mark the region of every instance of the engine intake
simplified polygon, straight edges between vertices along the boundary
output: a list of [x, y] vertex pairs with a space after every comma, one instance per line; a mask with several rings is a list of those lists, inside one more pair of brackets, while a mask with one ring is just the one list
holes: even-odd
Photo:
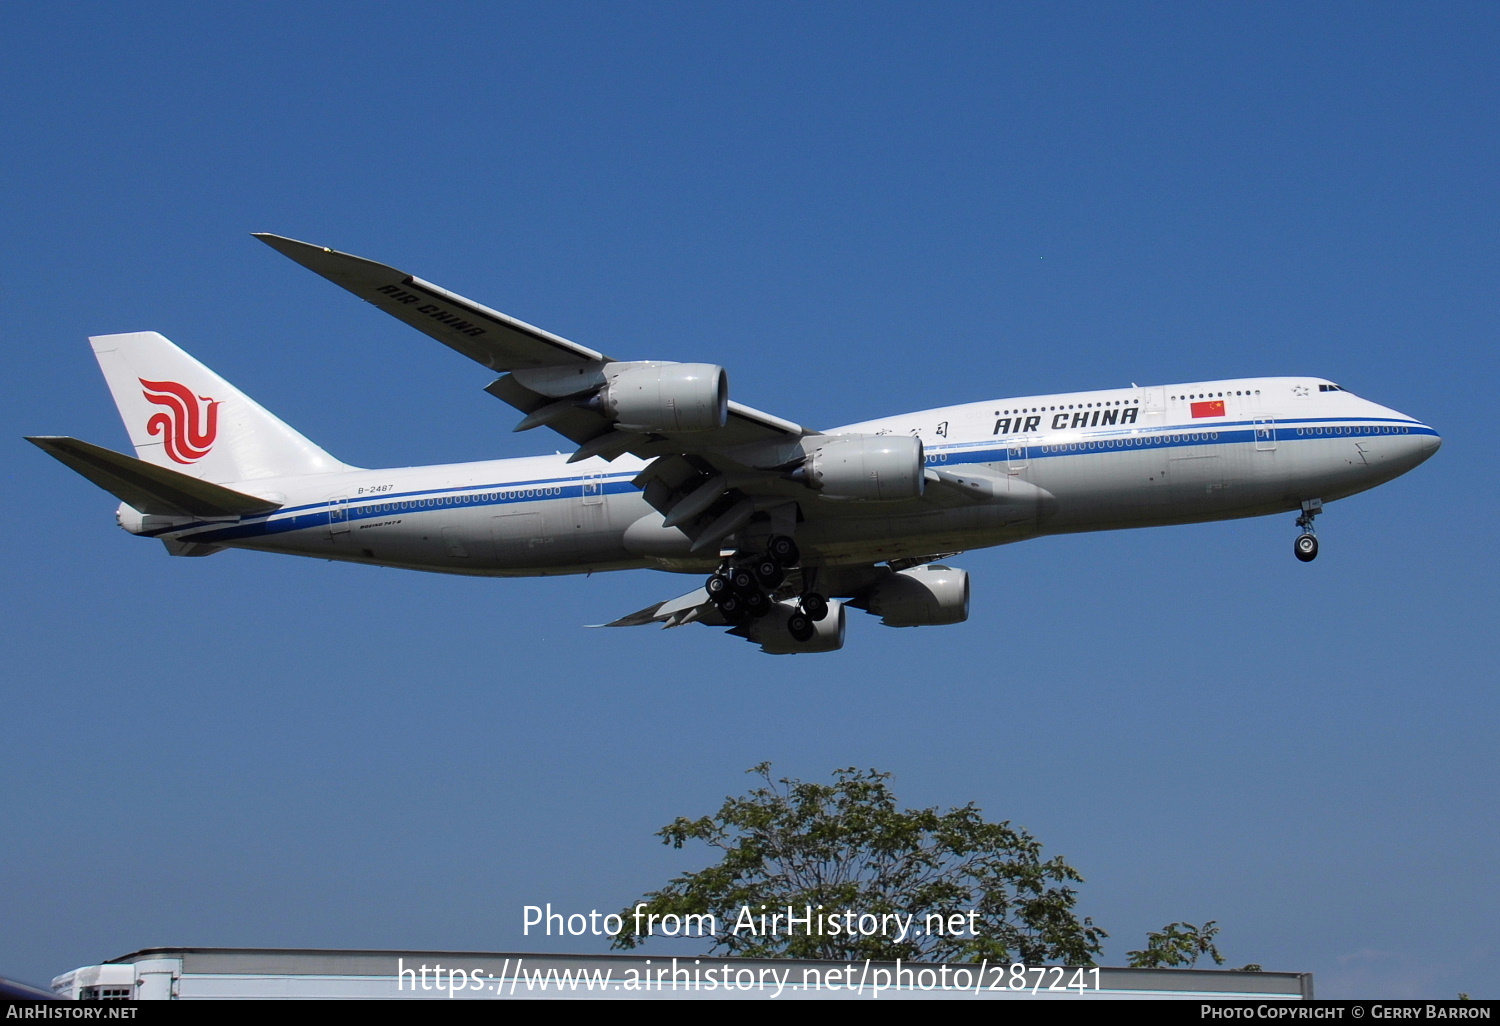
[[917, 436], [861, 436], [830, 439], [816, 447], [792, 476], [829, 497], [870, 501], [895, 501], [922, 496], [924, 487], [924, 457], [922, 441]]
[[883, 625], [895, 627], [908, 627], [942, 625], [964, 622], [969, 616], [970, 580], [966, 571], [936, 564], [927, 564], [895, 573], [882, 580], [868, 591], [858, 604], [873, 614], [881, 616]]
[[607, 382], [597, 395], [599, 408], [622, 429], [669, 433], [704, 431], [723, 427], [727, 420], [728, 397], [727, 374], [722, 367], [706, 364], [666, 364], [623, 368], [612, 373], [606, 365]]

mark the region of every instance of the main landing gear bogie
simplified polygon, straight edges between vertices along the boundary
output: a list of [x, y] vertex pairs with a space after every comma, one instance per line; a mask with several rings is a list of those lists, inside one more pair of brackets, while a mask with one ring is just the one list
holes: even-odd
[[[705, 589], [725, 620], [736, 625], [764, 616], [772, 610], [774, 592], [785, 582], [788, 568], [796, 566], [801, 554], [794, 540], [786, 536], [774, 536], [768, 542], [764, 553], [750, 560], [728, 563], [707, 579]], [[810, 640], [816, 632], [815, 623], [825, 618], [829, 610], [828, 600], [820, 594], [809, 592], [803, 595], [787, 623], [788, 632], [799, 641]]]

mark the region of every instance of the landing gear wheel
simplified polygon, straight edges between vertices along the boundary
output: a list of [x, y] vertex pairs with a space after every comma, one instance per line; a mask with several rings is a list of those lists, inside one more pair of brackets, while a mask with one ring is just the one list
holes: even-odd
[[805, 642], [811, 639], [817, 631], [813, 622], [805, 614], [798, 612], [790, 615], [787, 620], [786, 625], [788, 633], [798, 642]]
[[734, 590], [747, 594], [758, 590], [758, 583], [754, 573], [748, 566], [736, 566], [729, 569], [727, 573], [728, 581]]
[[818, 593], [808, 593], [803, 596], [800, 603], [801, 612], [814, 622], [819, 622], [826, 618], [829, 612], [829, 604], [827, 599]]
[[1318, 554], [1319, 543], [1314, 533], [1314, 519], [1322, 513], [1323, 501], [1317, 498], [1302, 501], [1300, 505], [1301, 513], [1295, 523], [1303, 532], [1294, 542], [1294, 552], [1297, 559], [1303, 562], [1312, 562]]
[[751, 568], [754, 575], [762, 587], [773, 590], [779, 586], [785, 579], [786, 574], [781, 564], [772, 558], [766, 557], [756, 561]]
[[757, 619], [766, 615], [771, 610], [771, 602], [764, 592], [754, 591], [744, 597], [746, 611], [750, 617]]
[[733, 591], [728, 591], [714, 601], [720, 613], [726, 621], [733, 625], [737, 625], [743, 623], [750, 618], [750, 614], [746, 597]]
[[800, 551], [793, 538], [783, 535], [778, 535], [770, 538], [767, 547], [767, 553], [774, 560], [783, 566], [793, 566], [797, 564], [800, 558]]
[[723, 575], [716, 573], [708, 578], [705, 584], [705, 589], [710, 597], [717, 600], [731, 589], [730, 582]]

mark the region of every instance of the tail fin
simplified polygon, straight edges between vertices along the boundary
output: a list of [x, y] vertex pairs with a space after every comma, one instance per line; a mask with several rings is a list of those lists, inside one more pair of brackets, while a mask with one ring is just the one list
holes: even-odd
[[218, 483], [341, 471], [348, 468], [157, 332], [141, 332], [91, 337], [90, 342], [140, 460]]

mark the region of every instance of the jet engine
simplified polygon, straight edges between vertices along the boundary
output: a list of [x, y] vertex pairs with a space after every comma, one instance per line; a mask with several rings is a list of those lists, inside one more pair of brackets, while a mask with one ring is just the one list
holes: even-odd
[[722, 367], [706, 364], [673, 364], [628, 367], [612, 373], [606, 366], [607, 381], [596, 397], [599, 408], [622, 429], [652, 432], [687, 432], [711, 430], [722, 427], [726, 423], [728, 402], [727, 374]]
[[924, 457], [921, 439], [915, 436], [863, 436], [832, 438], [815, 447], [792, 476], [829, 497], [871, 501], [890, 501], [914, 498], [924, 494]]
[[858, 604], [873, 614], [881, 616], [883, 625], [895, 627], [909, 627], [963, 623], [969, 616], [970, 580], [966, 571], [936, 564], [927, 564], [895, 573], [883, 579], [862, 596]]
[[799, 641], [789, 631], [788, 622], [792, 615], [798, 612], [797, 600], [785, 600], [774, 604], [766, 615], [732, 631], [761, 646], [762, 651], [771, 654], [796, 654], [829, 652], [843, 648], [847, 614], [842, 602], [829, 599], [827, 615], [811, 624], [814, 632], [806, 641]]

